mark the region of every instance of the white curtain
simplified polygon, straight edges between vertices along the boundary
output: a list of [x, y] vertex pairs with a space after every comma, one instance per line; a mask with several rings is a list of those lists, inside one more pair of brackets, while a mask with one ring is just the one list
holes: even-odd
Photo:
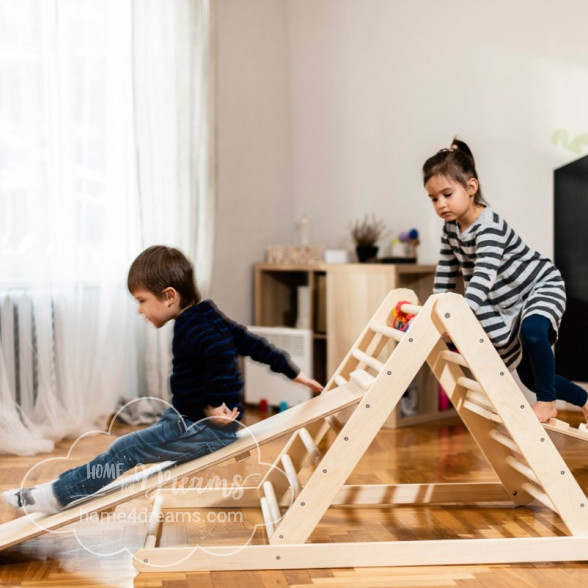
[[210, 118], [211, 61], [209, 0], [0, 0], [0, 452], [26, 454], [51, 450], [53, 440], [86, 432], [115, 411], [121, 398], [147, 394], [167, 398], [170, 353], [168, 328], [159, 333], [136, 316], [135, 304], [126, 289], [126, 273], [133, 258], [146, 246], [161, 242], [181, 248], [195, 262], [200, 285], [206, 291], [210, 274], [213, 199]]

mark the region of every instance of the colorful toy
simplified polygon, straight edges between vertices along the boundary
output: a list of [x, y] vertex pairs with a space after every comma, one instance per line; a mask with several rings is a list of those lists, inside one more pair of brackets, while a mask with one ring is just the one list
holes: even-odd
[[415, 314], [408, 313], [402, 312], [401, 307], [405, 304], [409, 304], [409, 302], [404, 300], [397, 303], [394, 307], [392, 311], [392, 322], [391, 326], [396, 329], [404, 332], [408, 330], [410, 321], [414, 318]]

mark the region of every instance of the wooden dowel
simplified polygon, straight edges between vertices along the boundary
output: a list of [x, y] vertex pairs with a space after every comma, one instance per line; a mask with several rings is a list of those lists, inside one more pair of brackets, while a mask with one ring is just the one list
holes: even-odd
[[382, 324], [378, 323], [371, 323], [370, 328], [373, 332], [377, 333], [394, 340], [400, 341], [404, 335], [404, 332]]
[[464, 377], [466, 376], [462, 376], [457, 378], [457, 384], [469, 390], [476, 392], [481, 393], [485, 395], [485, 393], [483, 389], [478, 382], [470, 378]]
[[274, 489], [273, 484], [267, 480], [263, 485], [264, 494], [266, 499], [270, 514], [272, 518], [272, 522], [276, 525], [281, 518], [281, 514]]
[[306, 428], [301, 428], [299, 431], [299, 435], [306, 449], [310, 455], [313, 462], [316, 465], [321, 461], [322, 457], [322, 453], [318, 449], [315, 443], [310, 434]]
[[493, 429], [489, 431], [489, 436], [496, 441], [513, 452], [520, 454], [520, 449], [516, 443], [514, 442], [512, 438], [501, 433], [497, 429]]
[[163, 521], [162, 512], [164, 497], [163, 495], [158, 495], [155, 500], [150, 514], [146, 537], [144, 543], [144, 548], [152, 548], [156, 546], [158, 537], [161, 527]]
[[263, 495], [260, 500], [261, 511], [265, 526], [268, 539], [270, 539], [273, 534], [275, 529], [273, 520], [268, 504], [267, 498]]
[[466, 399], [463, 403], [462, 407], [486, 419], [494, 422], [498, 424], [502, 424], [502, 420], [497, 414], [486, 409], [482, 407], [478, 404], [473, 402]]
[[528, 482], [522, 484], [522, 489], [537, 500], [553, 511], [557, 513], [555, 506], [551, 500], [546, 493], [537, 488], [534, 484]]
[[330, 415], [325, 418], [325, 420], [329, 425], [331, 428], [335, 433], [339, 433], [342, 429], [344, 425], [341, 422], [335, 415]]
[[383, 363], [373, 357], [362, 351], [357, 349], [353, 349], [352, 355], [361, 362], [364, 363], [375, 370], [379, 372], [383, 367]]
[[292, 491], [292, 498], [295, 499], [298, 495], [302, 488], [298, 476], [291, 458], [288, 454], [282, 454], [281, 460], [285, 473]]
[[487, 410], [491, 412], [495, 412], [495, 410], [485, 393], [472, 390], [468, 390], [466, 397], [467, 400], [478, 405]]
[[505, 461], [512, 468], [519, 472], [529, 480], [536, 484], [539, 483], [535, 474], [531, 468], [522, 462], [518, 460], [512, 456], [508, 456]]
[[442, 359], [448, 362], [452, 363], [457, 364], [463, 367], [469, 367], [467, 363], [461, 354], [445, 349], [447, 350], [442, 351], [440, 355]]
[[369, 389], [373, 382], [374, 382], [375, 378], [365, 371], [360, 369], [361, 370], [356, 370], [350, 373], [350, 380], [356, 384], [359, 388], [365, 392]]
[[417, 314], [421, 311], [422, 307], [422, 306], [410, 304], [411, 303], [405, 303], [400, 306], [401, 313], [402, 312], [406, 314]]

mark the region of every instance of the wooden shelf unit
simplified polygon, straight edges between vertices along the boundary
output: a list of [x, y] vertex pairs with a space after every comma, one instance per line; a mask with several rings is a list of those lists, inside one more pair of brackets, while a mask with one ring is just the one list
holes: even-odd
[[[423, 304], [432, 292], [435, 265], [405, 264], [364, 264], [360, 263], [344, 264], [287, 265], [259, 263], [254, 265], [254, 324], [258, 326], [276, 326], [295, 327], [298, 311], [298, 286], [308, 286], [310, 290], [310, 315], [313, 334], [313, 376], [324, 384], [334, 372], [374, 312], [391, 289], [406, 288], [413, 290]], [[390, 427], [404, 426], [455, 414], [453, 410], [439, 411], [439, 394], [437, 382], [428, 368], [424, 367], [419, 373], [416, 384], [418, 391], [416, 414], [402, 416], [397, 408], [386, 423]]]

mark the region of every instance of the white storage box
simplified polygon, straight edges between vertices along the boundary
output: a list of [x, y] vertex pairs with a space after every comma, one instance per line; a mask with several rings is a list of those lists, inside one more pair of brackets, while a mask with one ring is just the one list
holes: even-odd
[[[266, 400], [269, 406], [279, 406], [283, 402], [287, 402], [288, 406], [298, 404], [310, 398], [312, 394], [308, 388], [292, 381], [283, 375], [271, 371], [267, 365], [256, 362], [249, 358], [245, 358], [244, 367], [245, 393], [245, 402], [249, 404], [258, 404], [262, 400]], [[308, 329], [299, 329], [283, 327], [261, 327], [255, 326], [247, 328], [253, 333], [262, 336], [275, 346], [288, 352], [292, 360], [307, 376], [312, 377], [312, 331]]]

